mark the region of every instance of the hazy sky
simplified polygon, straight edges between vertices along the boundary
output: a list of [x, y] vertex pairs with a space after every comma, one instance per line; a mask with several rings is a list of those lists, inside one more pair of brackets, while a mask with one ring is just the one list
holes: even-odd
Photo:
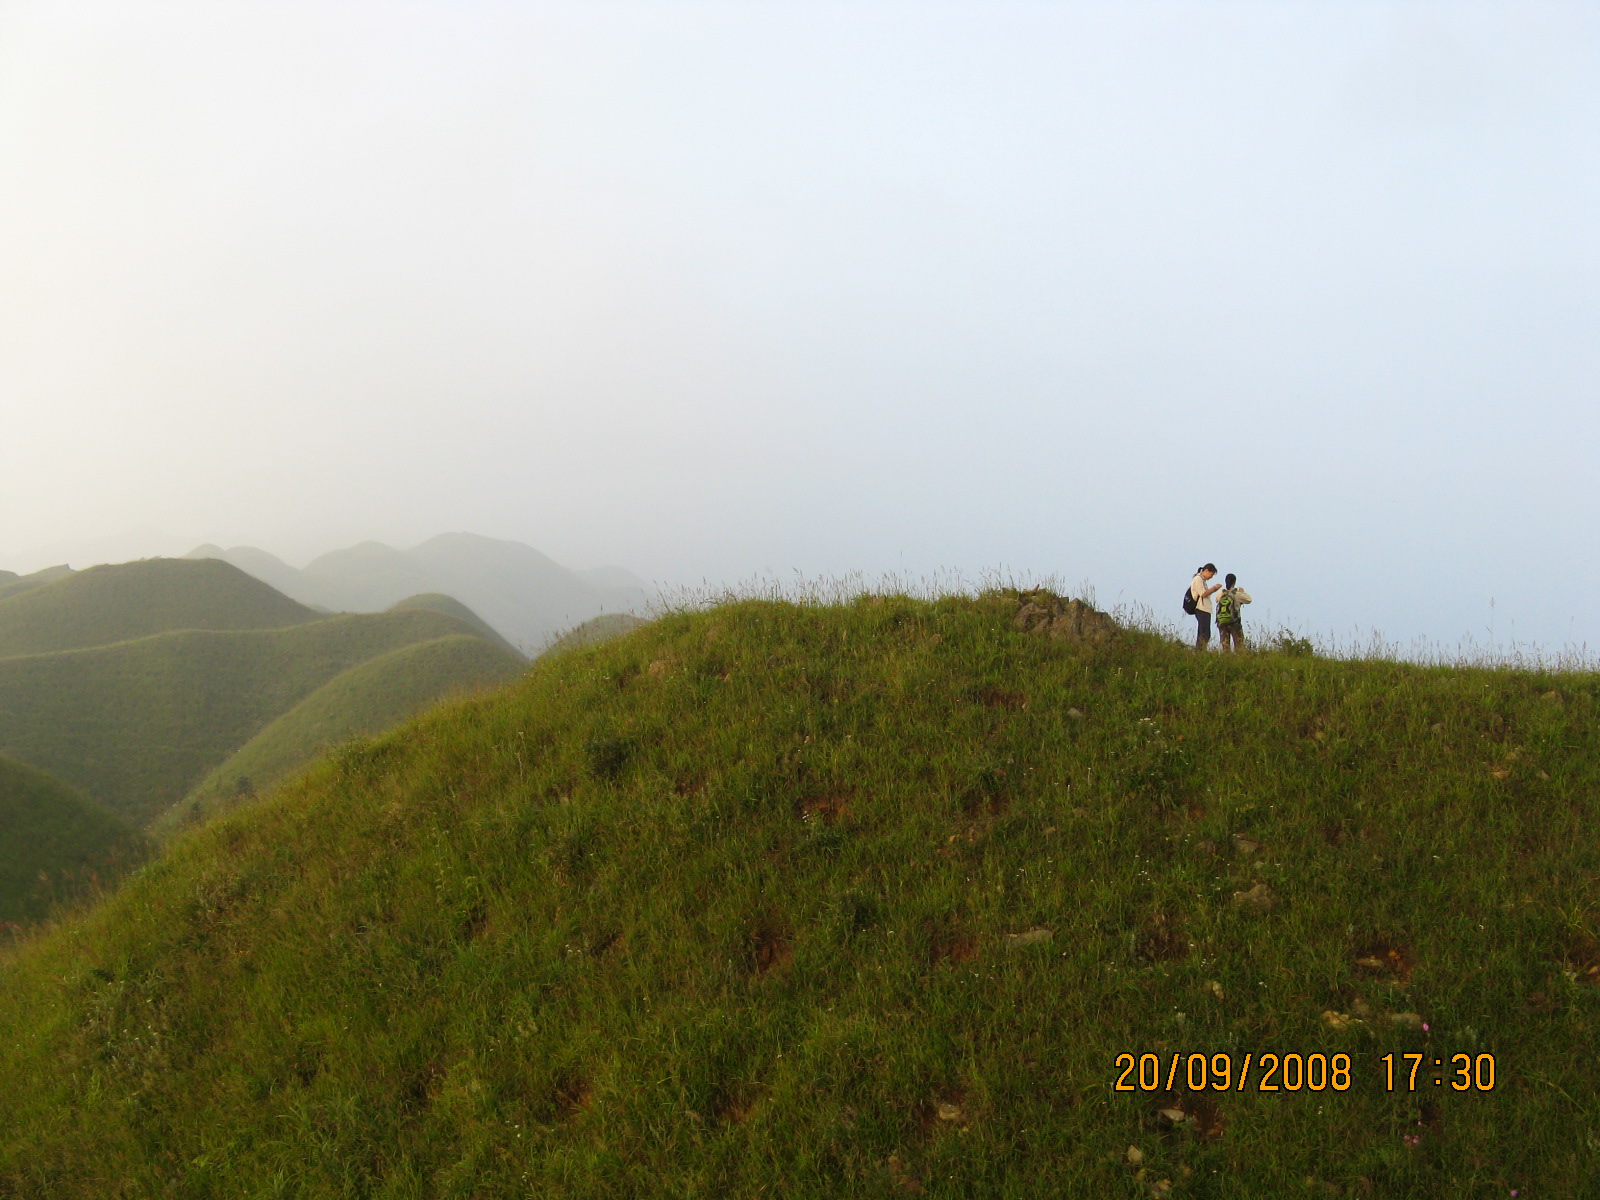
[[404, 546], [452, 529], [523, 540], [578, 568], [613, 561], [657, 581], [735, 580], [762, 572], [1048, 572], [1173, 617], [1191, 570], [1207, 559], [1239, 574], [1271, 616], [1326, 635], [1496, 639], [1600, 645], [1600, 569], [1594, 564], [1600, 372], [1600, 5], [1444, 3], [672, 3], [0, 3], [0, 568], [36, 568], [40, 549], [148, 528], [137, 553], [174, 552], [203, 539], [260, 545], [295, 561], [368, 537]]

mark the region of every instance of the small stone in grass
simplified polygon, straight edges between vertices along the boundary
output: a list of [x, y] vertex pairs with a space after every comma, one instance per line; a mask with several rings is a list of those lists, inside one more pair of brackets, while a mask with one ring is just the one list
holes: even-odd
[[1053, 936], [1053, 930], [1042, 927], [1036, 927], [1021, 933], [1007, 934], [1006, 939], [1009, 945], [1021, 946], [1037, 944], [1049, 941]]
[[1257, 883], [1250, 890], [1233, 892], [1233, 902], [1240, 907], [1256, 913], [1266, 913], [1277, 906], [1277, 896], [1266, 883]]

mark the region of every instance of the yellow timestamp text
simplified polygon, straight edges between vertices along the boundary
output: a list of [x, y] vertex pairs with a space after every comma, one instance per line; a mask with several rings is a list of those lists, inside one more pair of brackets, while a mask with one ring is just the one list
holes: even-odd
[[1386, 1090], [1416, 1092], [1420, 1086], [1425, 1090], [1430, 1085], [1437, 1088], [1449, 1087], [1458, 1092], [1474, 1091], [1485, 1092], [1494, 1090], [1496, 1078], [1496, 1061], [1493, 1053], [1468, 1054], [1457, 1053], [1446, 1058], [1433, 1057], [1420, 1053], [1388, 1053], [1377, 1060], [1385, 1066]]

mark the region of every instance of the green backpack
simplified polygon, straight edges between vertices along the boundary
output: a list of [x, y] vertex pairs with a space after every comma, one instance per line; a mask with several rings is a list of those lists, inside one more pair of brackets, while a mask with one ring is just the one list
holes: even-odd
[[1217, 625], [1231, 625], [1240, 623], [1240, 607], [1237, 599], [1231, 589], [1225, 589], [1219, 597], [1217, 605]]

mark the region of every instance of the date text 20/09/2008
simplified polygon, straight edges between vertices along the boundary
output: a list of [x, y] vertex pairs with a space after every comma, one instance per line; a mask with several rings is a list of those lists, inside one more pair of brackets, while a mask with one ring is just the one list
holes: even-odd
[[[1116, 1055], [1115, 1066], [1119, 1072], [1112, 1090], [1126, 1092], [1201, 1091], [1317, 1092], [1350, 1090], [1355, 1079], [1352, 1057], [1346, 1053], [1250, 1052], [1241, 1057], [1228, 1053], [1175, 1052], [1168, 1055], [1123, 1053]], [[1423, 1053], [1390, 1054], [1375, 1059], [1384, 1069], [1385, 1090], [1417, 1091], [1419, 1084], [1460, 1091], [1491, 1091], [1495, 1087], [1495, 1055], [1458, 1053], [1450, 1057], [1429, 1059]], [[1421, 1071], [1422, 1063], [1429, 1062], [1430, 1071]]]

